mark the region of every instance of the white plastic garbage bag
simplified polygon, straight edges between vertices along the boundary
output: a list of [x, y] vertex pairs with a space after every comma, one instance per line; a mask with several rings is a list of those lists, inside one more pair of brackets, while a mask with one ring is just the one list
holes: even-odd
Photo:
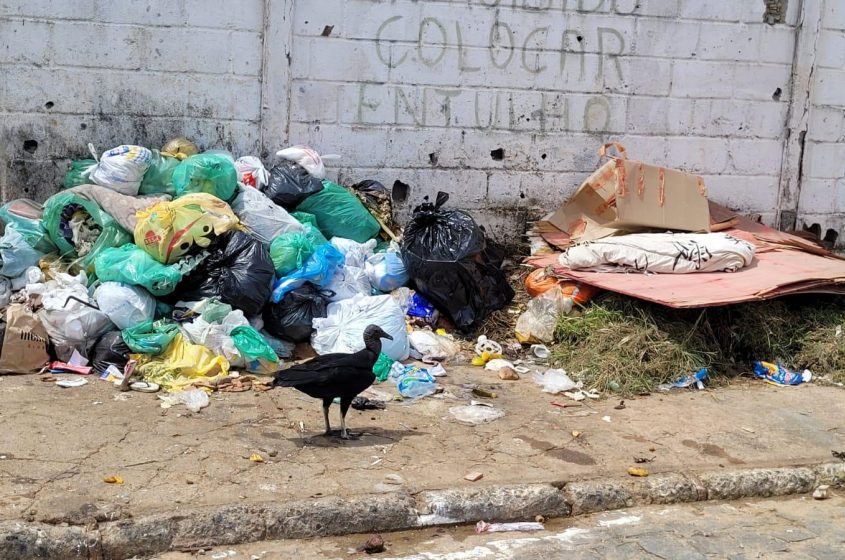
[[117, 282], [104, 282], [94, 291], [94, 298], [101, 311], [106, 314], [113, 323], [121, 330], [135, 326], [145, 321], [153, 320], [156, 307], [156, 303], [153, 297], [142, 287], [128, 285]]
[[322, 156], [310, 147], [301, 145], [296, 145], [276, 152], [277, 156], [287, 160], [295, 162], [307, 170], [309, 174], [318, 179], [324, 179], [326, 174], [323, 160], [340, 159], [338, 155], [326, 155]]
[[371, 286], [367, 275], [363, 269], [355, 266], [346, 266], [337, 270], [331, 281], [324, 289], [325, 293], [328, 295], [327, 299], [331, 302], [335, 302], [349, 299], [358, 295], [369, 296], [371, 293]]
[[[132, 145], [121, 145], [103, 153], [98, 162], [90, 171], [90, 178], [95, 184], [110, 188], [120, 193], [132, 196], [137, 195], [144, 175], [151, 163], [153, 154], [150, 150], [144, 147]], [[89, 143], [89, 148], [96, 157], [93, 146]]]
[[338, 352], [343, 353], [353, 353], [364, 348], [363, 333], [366, 327], [372, 324], [380, 326], [384, 331], [393, 336], [393, 340], [382, 339], [382, 352], [392, 359], [401, 361], [408, 358], [410, 350], [404, 312], [388, 294], [381, 296], [358, 296], [342, 301], [329, 304], [326, 318], [314, 318], [312, 323], [315, 330], [311, 340], [313, 349], [319, 354]]
[[337, 237], [333, 237], [329, 242], [345, 256], [345, 265], [348, 266], [363, 268], [370, 257], [373, 256], [377, 242], [374, 238], [363, 243], [359, 243], [353, 240]]
[[183, 323], [182, 328], [190, 342], [204, 346], [219, 355], [224, 355], [227, 349], [231, 352], [234, 347], [230, 335], [231, 331], [238, 326], [249, 326], [249, 322], [241, 310], [233, 310], [220, 321], [209, 322], [201, 316], [188, 323]]
[[255, 188], [239, 186], [239, 192], [233, 202], [231, 207], [242, 223], [252, 231], [256, 238], [265, 243], [270, 243], [275, 238], [284, 233], [304, 233], [305, 229], [302, 224], [293, 217], [283, 208], [275, 204], [264, 194]]
[[269, 174], [260, 159], [254, 156], [242, 156], [235, 161], [235, 167], [237, 171], [239, 182], [249, 187], [260, 189], [269, 183]]
[[55, 279], [43, 284], [29, 284], [25, 287], [28, 293], [40, 293], [43, 306], [38, 315], [61, 360], [67, 360], [75, 349], [85, 354], [102, 335], [117, 328], [107, 315], [98, 309], [90, 302], [84, 282], [85, 278], [84, 273], [77, 277], [59, 273]]

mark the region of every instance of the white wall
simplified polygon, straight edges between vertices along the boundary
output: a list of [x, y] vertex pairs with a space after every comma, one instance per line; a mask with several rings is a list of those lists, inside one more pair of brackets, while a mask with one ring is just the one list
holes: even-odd
[[[704, 174], [712, 199], [744, 211], [759, 213], [769, 224], [776, 221], [787, 133], [801, 0], [789, 0], [786, 24], [763, 24], [764, 0], [254, 0], [235, 2], [184, 0], [138, 2], [4, 0], [0, 32], [0, 69], [11, 78], [0, 83], [3, 170], [0, 179], [6, 199], [21, 192], [43, 199], [58, 186], [62, 169], [54, 159], [81, 156], [89, 139], [102, 149], [128, 141], [158, 147], [168, 137], [185, 134], [204, 146], [266, 155], [285, 143], [307, 143], [324, 152], [344, 155], [337, 171], [343, 181], [374, 177], [391, 186], [398, 180], [410, 186], [408, 197], [397, 205], [403, 215], [424, 196], [446, 189], [457, 204], [473, 210], [503, 236], [518, 231], [524, 221], [560, 204], [597, 165], [596, 148], [605, 141], [623, 141], [631, 156]], [[799, 219], [842, 230], [844, 211], [827, 197], [844, 174], [829, 161], [841, 164], [842, 107], [845, 99], [840, 39], [845, 11], [837, 0], [826, 0], [828, 8], [818, 42], [804, 180], [800, 182]], [[23, 142], [32, 139], [39, 143], [33, 154], [24, 150]], [[502, 149], [504, 158], [496, 159], [490, 153]]]

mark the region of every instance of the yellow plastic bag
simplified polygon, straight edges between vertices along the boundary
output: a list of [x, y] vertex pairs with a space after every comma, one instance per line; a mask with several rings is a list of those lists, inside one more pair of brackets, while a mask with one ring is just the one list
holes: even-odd
[[240, 227], [238, 218], [226, 203], [210, 194], [202, 193], [187, 194], [171, 202], [160, 202], [136, 214], [138, 221], [134, 231], [135, 244], [143, 249], [158, 261], [165, 264], [171, 264], [187, 253], [195, 246], [208, 247], [215, 236]]
[[163, 389], [169, 392], [181, 391], [196, 383], [207, 384], [213, 384], [228, 376], [229, 364], [225, 357], [216, 355], [210, 350], [204, 346], [191, 344], [180, 333], [174, 339], [165, 352], [156, 356], [140, 354], [132, 357], [138, 360], [137, 371], [143, 376], [146, 381], [159, 384]]

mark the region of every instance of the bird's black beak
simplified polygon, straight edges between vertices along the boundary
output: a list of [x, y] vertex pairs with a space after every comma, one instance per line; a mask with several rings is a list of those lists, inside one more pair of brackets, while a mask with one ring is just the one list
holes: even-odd
[[392, 336], [388, 334], [383, 332], [381, 336], [381, 338], [390, 340], [394, 340]]

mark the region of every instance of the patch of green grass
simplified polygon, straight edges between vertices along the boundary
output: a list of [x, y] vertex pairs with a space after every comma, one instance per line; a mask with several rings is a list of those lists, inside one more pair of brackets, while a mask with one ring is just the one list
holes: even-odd
[[554, 356], [557, 364], [584, 382], [587, 387], [625, 396], [654, 390], [658, 384], [672, 381], [708, 366], [712, 382], [720, 383], [733, 376], [751, 371], [751, 363], [756, 360], [779, 361], [794, 369], [808, 368], [835, 381], [845, 382], [845, 302], [842, 298], [823, 296], [783, 298], [778, 300], [695, 310], [677, 310], [612, 294], [605, 294], [581, 310], [580, 316], [562, 316], [557, 323]]

